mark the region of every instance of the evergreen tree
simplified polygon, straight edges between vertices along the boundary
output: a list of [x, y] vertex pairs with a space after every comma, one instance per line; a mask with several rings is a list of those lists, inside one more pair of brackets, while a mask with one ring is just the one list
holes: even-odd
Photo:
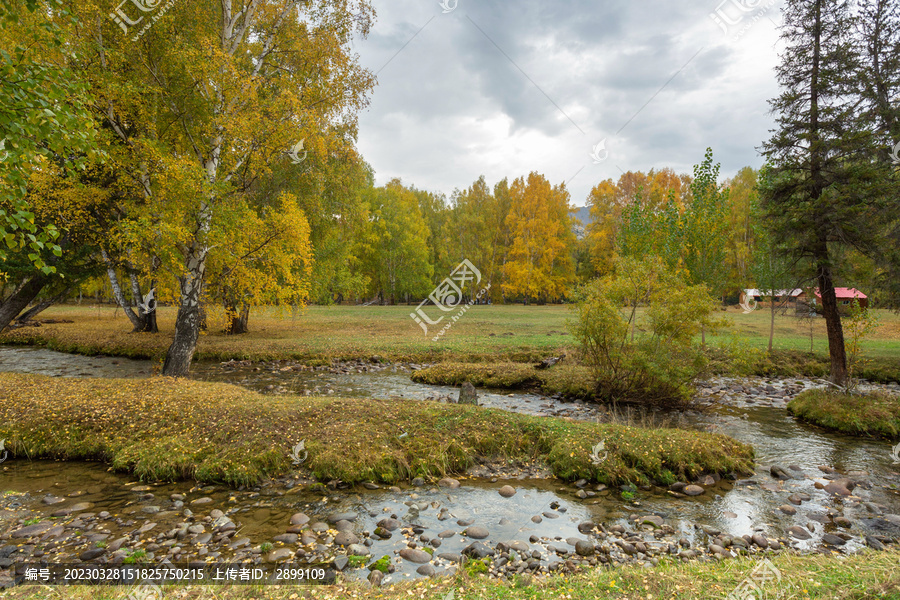
[[851, 244], [859, 248], [872, 248], [873, 226], [881, 202], [870, 187], [873, 177], [870, 135], [862, 125], [852, 92], [858, 65], [852, 45], [853, 18], [846, 0], [791, 1], [785, 7], [782, 39], [787, 45], [775, 74], [783, 92], [769, 103], [776, 115], [777, 128], [763, 149], [769, 163], [761, 180], [761, 198], [772, 233], [795, 259], [808, 260], [814, 270], [826, 324], [833, 382], [842, 386], [847, 379], [847, 363], [842, 326], [835, 294], [835, 263], [832, 245]]

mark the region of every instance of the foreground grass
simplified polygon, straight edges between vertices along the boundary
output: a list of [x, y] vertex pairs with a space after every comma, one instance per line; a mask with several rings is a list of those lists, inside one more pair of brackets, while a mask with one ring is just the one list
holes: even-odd
[[[721, 600], [736, 589], [759, 564], [759, 560], [746, 558], [738, 560], [680, 563], [667, 561], [652, 570], [636, 567], [590, 571], [567, 577], [552, 577], [527, 585], [521, 580], [511, 582], [459, 576], [400, 583], [375, 589], [364, 583], [340, 583], [333, 586], [314, 588], [280, 586], [186, 587], [166, 586], [161, 597], [170, 600], [248, 600], [252, 599], [283, 600], [307, 599], [332, 600], [352, 598], [367, 600], [445, 599], [452, 591], [454, 600], [529, 600], [561, 598], [567, 600], [651, 600], [656, 599], [689, 600]], [[769, 557], [782, 576], [780, 581], [767, 583], [762, 587], [767, 597], [788, 600], [852, 600], [900, 598], [900, 550], [879, 553], [869, 552], [849, 557], [816, 555], [804, 556], [785, 554]], [[5, 591], [5, 597], [14, 600], [32, 600], [63, 597], [73, 600], [124, 600], [134, 587], [113, 588], [76, 586], [56, 589], [40, 586], [24, 586]]]
[[886, 393], [846, 394], [836, 390], [818, 389], [803, 392], [788, 404], [788, 411], [803, 420], [832, 430], [852, 435], [883, 437], [894, 440], [900, 439], [900, 395]]
[[[274, 309], [255, 309], [251, 316], [249, 334], [228, 337], [220, 332], [222, 325], [213, 315], [210, 320], [210, 331], [201, 336], [196, 357], [201, 360], [249, 359], [260, 360], [287, 358], [312, 362], [372, 357], [377, 354], [390, 361], [438, 362], [531, 362], [564, 352], [571, 355], [576, 344], [566, 328], [572, 314], [567, 306], [475, 305], [436, 343], [409, 316], [416, 306], [355, 307], [351, 306], [309, 307], [296, 317]], [[52, 308], [41, 314], [41, 319], [69, 319], [75, 322], [24, 328], [0, 334], [0, 343], [31, 344], [82, 354], [104, 354], [157, 359], [162, 358], [173, 336], [175, 309], [161, 306], [158, 316], [161, 334], [130, 334], [130, 322], [115, 307], [65, 305]], [[808, 356], [816, 359], [800, 361], [814, 369], [827, 369], [827, 342], [822, 319], [813, 321], [813, 348], [811, 353], [809, 327], [790, 315], [779, 315], [776, 319], [775, 356]], [[729, 345], [736, 337], [752, 352], [767, 348], [769, 315], [761, 309], [746, 315], [739, 310], [727, 310], [735, 336], [707, 336], [710, 347]], [[862, 343], [865, 356], [892, 365], [896, 376], [900, 362], [900, 315], [883, 310], [874, 310], [882, 325]], [[779, 371], [780, 357], [763, 366], [770, 372]]]
[[[0, 372], [0, 436], [14, 456], [35, 458], [98, 459], [147, 479], [193, 478], [199, 481], [249, 484], [293, 470], [288, 450], [303, 439], [310, 456], [304, 464], [321, 480], [394, 482], [418, 476], [434, 477], [466, 470], [478, 457], [516, 461], [542, 460], [562, 479], [586, 478], [606, 484], [664, 482], [690, 479], [704, 472], [748, 472], [752, 464], [753, 448], [722, 435], [674, 429], [648, 429], [529, 416], [483, 407], [402, 400], [350, 399], [265, 396], [233, 385], [164, 378], [137, 380], [53, 378]], [[591, 464], [591, 446], [604, 439], [610, 457], [599, 466]]]

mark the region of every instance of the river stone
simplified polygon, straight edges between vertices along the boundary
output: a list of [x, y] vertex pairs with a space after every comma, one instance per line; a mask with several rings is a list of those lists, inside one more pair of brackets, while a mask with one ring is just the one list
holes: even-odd
[[138, 529], [137, 533], [139, 534], [143, 534], [148, 532], [157, 526], [157, 523], [153, 522], [149, 522], [144, 525]]
[[836, 545], [840, 546], [845, 544], [846, 540], [836, 535], [829, 533], [825, 533], [822, 537], [822, 541], [826, 544], [832, 545]]
[[60, 503], [65, 501], [64, 499], [57, 496], [51, 495], [53, 494], [48, 494], [42, 499], [42, 503], [48, 505], [52, 505]]
[[842, 516], [838, 516], [833, 519], [834, 524], [839, 527], [844, 528], [850, 528], [852, 525], [851, 521], [847, 518]]
[[341, 520], [333, 524], [334, 529], [341, 532], [351, 532], [355, 529], [352, 522], [344, 520]]
[[886, 550], [885, 545], [877, 539], [871, 536], [866, 536], [865, 540], [867, 545], [873, 549], [878, 551], [882, 551]]
[[249, 537], [241, 537], [230, 544], [231, 549], [236, 549], [251, 545], [251, 541]]
[[377, 537], [381, 539], [389, 539], [392, 537], [392, 533], [388, 530], [382, 527], [376, 527], [373, 533]]
[[31, 525], [25, 526], [14, 531], [10, 534], [12, 538], [26, 538], [44, 533], [55, 525], [51, 522], [40, 522]]
[[476, 390], [472, 383], [467, 381], [463, 383], [458, 396], [458, 404], [469, 404], [478, 405], [478, 399]]
[[424, 564], [417, 568], [416, 572], [420, 575], [430, 577], [434, 575], [435, 571], [434, 567], [429, 564]]
[[299, 538], [298, 534], [291, 533], [287, 533], [274, 536], [273, 541], [280, 542], [289, 545], [293, 544], [297, 542]]
[[295, 526], [301, 526], [307, 524], [311, 519], [305, 514], [301, 512], [293, 514], [290, 520], [290, 525]]
[[334, 524], [341, 520], [348, 521], [355, 521], [359, 516], [354, 512], [344, 512], [340, 513], [334, 514], [328, 517], [328, 522]]
[[105, 549], [99, 548], [91, 548], [79, 554], [78, 558], [83, 561], [89, 561], [97, 558], [102, 555], [105, 551]]
[[347, 547], [347, 551], [348, 555], [359, 556], [370, 556], [370, 551], [365, 545], [361, 544], [352, 544]]
[[108, 552], [116, 552], [128, 541], [128, 537], [120, 537], [109, 544], [107, 548]]
[[462, 562], [463, 558], [460, 554], [452, 553], [446, 552], [448, 553], [441, 553], [436, 556], [443, 560], [450, 562], [458, 563]]
[[444, 531], [439, 533], [437, 537], [445, 539], [454, 537], [456, 534], [456, 532], [451, 530], [446, 530]]
[[578, 524], [577, 528], [579, 532], [583, 534], [587, 534], [592, 532], [596, 526], [592, 521], [585, 521]]
[[338, 571], [342, 571], [346, 568], [349, 563], [349, 560], [347, 556], [338, 556], [333, 559], [333, 564], [334, 568]]
[[429, 553], [411, 548], [407, 548], [400, 549], [399, 555], [406, 560], [415, 563], [421, 564], [430, 562], [432, 557]]
[[835, 495], [844, 496], [848, 496], [852, 493], [850, 489], [845, 485], [841, 482], [830, 482], [824, 486], [824, 490], [829, 493]]
[[555, 519], [559, 518], [559, 514], [550, 511], [546, 511], [542, 513], [542, 516], [549, 519]]
[[287, 548], [279, 548], [272, 551], [265, 557], [268, 562], [276, 562], [287, 559], [293, 557], [294, 553], [291, 549]]
[[384, 518], [376, 523], [377, 526], [389, 531], [393, 531], [399, 528], [401, 524], [398, 520], [391, 518]]
[[770, 468], [770, 475], [774, 478], [783, 481], [790, 480], [794, 478], [786, 472], [788, 471], [777, 465], [772, 465]]
[[207, 532], [208, 533], [202, 533], [197, 536], [192, 542], [196, 545], [201, 545], [209, 543], [212, 538], [212, 534]]
[[797, 511], [793, 506], [787, 505], [781, 505], [778, 510], [785, 514], [790, 515], [794, 515], [798, 512]]
[[367, 578], [371, 585], [378, 588], [381, 584], [384, 577], [384, 573], [379, 570], [371, 570]]
[[664, 524], [664, 520], [657, 515], [649, 515], [641, 517], [641, 522], [644, 524], [650, 525], [656, 528], [661, 528]]
[[811, 534], [807, 530], [802, 527], [798, 526], [792, 526], [787, 530], [790, 535], [798, 539], [802, 540], [806, 540], [811, 538]]
[[531, 516], [531, 521], [535, 523], [541, 523], [543, 519], [542, 518], [540, 515], [536, 515], [532, 517]]
[[761, 534], [756, 533], [752, 535], [751, 539], [754, 544], [762, 549], [767, 549], [769, 545], [766, 537]]
[[479, 526], [476, 525], [468, 527], [465, 531], [465, 535], [470, 538], [475, 539], [484, 539], [490, 536], [489, 532], [486, 528]]
[[208, 497], [202, 497], [191, 501], [192, 506], [193, 505], [201, 505], [208, 504], [213, 502], [213, 499]]
[[444, 487], [452, 489], [456, 489], [460, 487], [460, 482], [455, 479], [447, 477], [448, 478], [442, 478], [438, 483], [439, 487]]
[[505, 485], [499, 489], [498, 492], [502, 497], [507, 498], [514, 496], [516, 493], [516, 489], [509, 485]]
[[352, 544], [358, 544], [360, 541], [358, 537], [352, 532], [340, 532], [335, 536], [334, 540], [334, 544], [341, 546], [348, 546]]
[[725, 548], [719, 545], [715, 544], [710, 544], [709, 548], [712, 553], [722, 556], [730, 557], [731, 553]]
[[575, 552], [580, 556], [591, 556], [594, 552], [594, 548], [593, 544], [587, 541], [583, 540], [578, 540], [575, 545]]
[[689, 496], [696, 496], [704, 494], [705, 490], [701, 487], [697, 485], [688, 485], [683, 488], [683, 493]]
[[476, 542], [471, 544], [462, 550], [463, 555], [480, 559], [483, 558], [494, 555], [494, 550], [482, 542]]

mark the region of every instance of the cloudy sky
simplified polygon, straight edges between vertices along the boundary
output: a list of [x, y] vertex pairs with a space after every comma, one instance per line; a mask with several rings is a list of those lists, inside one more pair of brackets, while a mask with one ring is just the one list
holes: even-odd
[[483, 173], [491, 185], [504, 177], [513, 178], [537, 170], [554, 183], [567, 182], [573, 205], [583, 205], [592, 186], [606, 178], [617, 179], [623, 171], [668, 167], [687, 172], [702, 159], [706, 146], [712, 147], [726, 177], [745, 165], [761, 166], [757, 149], [774, 123], [766, 101], [778, 93], [773, 73], [779, 49], [780, 0], [639, 0], [515, 0], [418, 0], [374, 0], [378, 18], [370, 36], [354, 45], [364, 65], [378, 75], [370, 107], [360, 115], [359, 149], [376, 171], [378, 185], [396, 177], [419, 188], [450, 195], [455, 188], [466, 188]]

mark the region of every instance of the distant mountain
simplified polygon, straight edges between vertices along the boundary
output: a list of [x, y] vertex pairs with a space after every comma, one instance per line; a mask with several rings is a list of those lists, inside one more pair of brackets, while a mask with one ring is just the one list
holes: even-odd
[[585, 206], [583, 207], [578, 207], [577, 212], [573, 213], [573, 216], [581, 222], [583, 226], [587, 227], [592, 221], [590, 217], [590, 206]]
[[590, 214], [590, 207], [587, 206], [583, 207], [578, 207], [577, 211], [572, 214], [578, 220], [573, 225], [572, 229], [576, 236], [576, 238], [580, 240], [585, 238], [586, 232], [586, 228], [591, 223]]

